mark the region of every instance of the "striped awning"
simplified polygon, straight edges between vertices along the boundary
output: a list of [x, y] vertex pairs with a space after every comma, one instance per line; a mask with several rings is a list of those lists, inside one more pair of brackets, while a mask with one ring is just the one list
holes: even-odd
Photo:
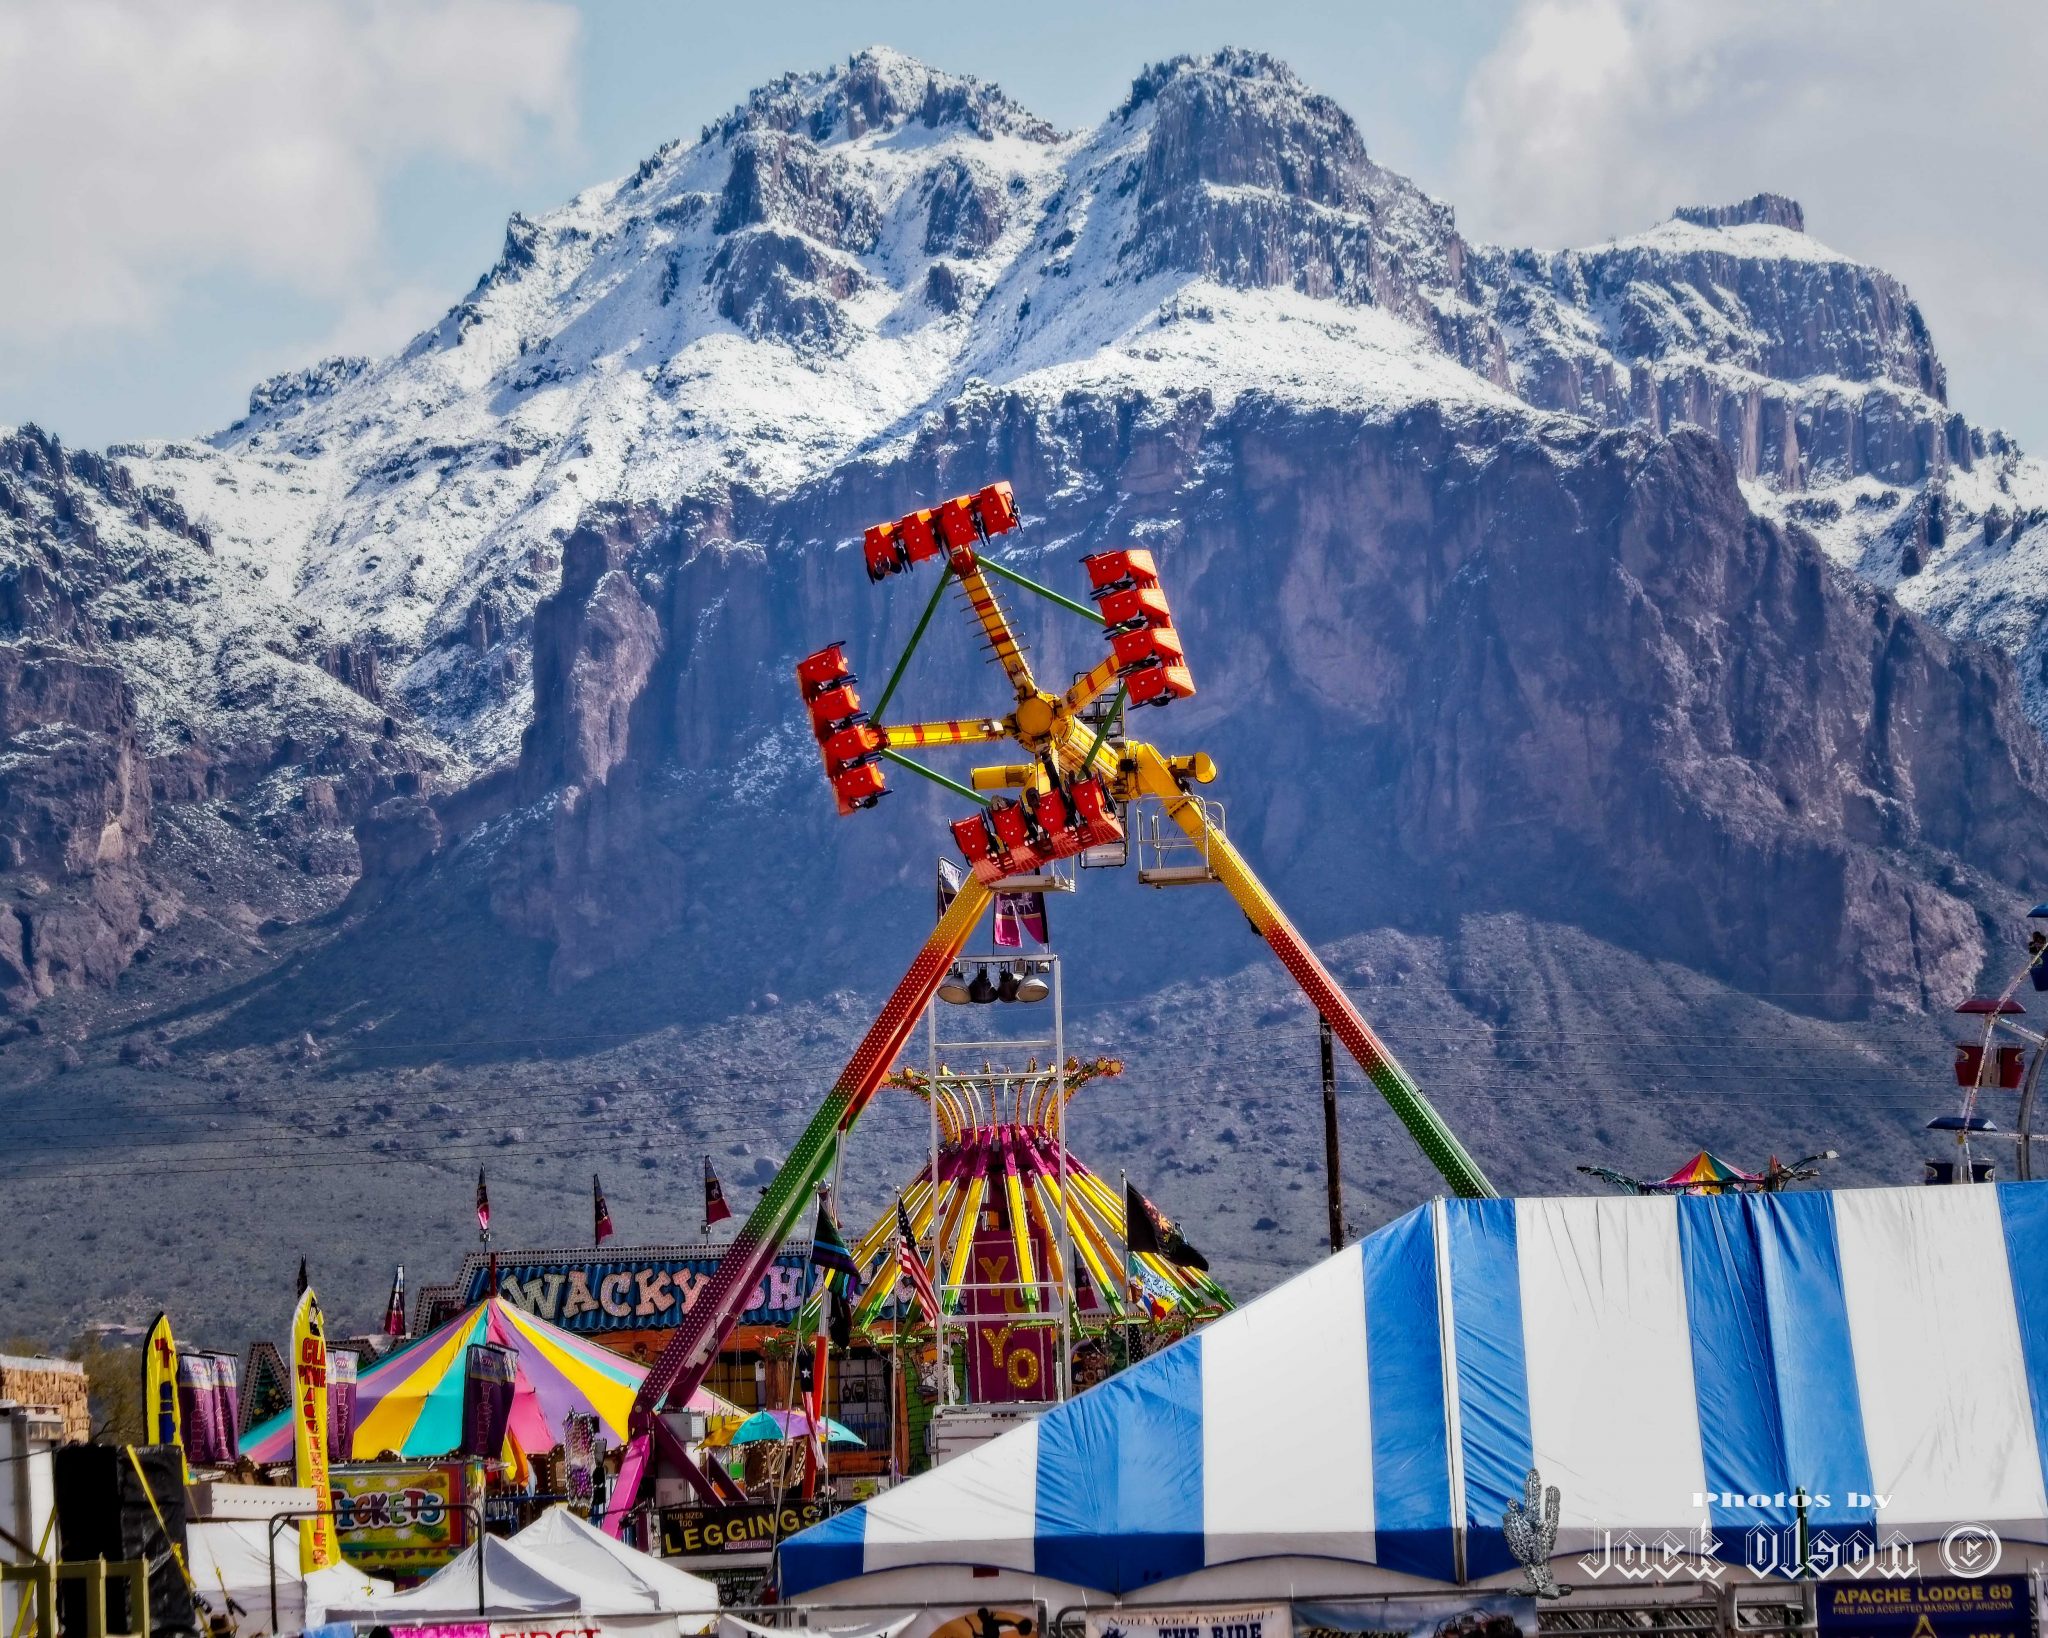
[[1932, 1541], [1961, 1521], [1989, 1525], [2009, 1539], [2048, 1540], [2048, 1183], [1776, 1194], [1440, 1201], [1416, 1210], [1184, 1341], [1012, 1433], [789, 1540], [781, 1553], [786, 1593], [798, 1594], [872, 1571], [922, 1565], [988, 1565], [1119, 1595], [1216, 1566], [1278, 1556], [1332, 1558], [1452, 1582], [1514, 1569], [1500, 1520], [1533, 1466], [1562, 1493], [1558, 1554], [1585, 1552], [1607, 1531], [1713, 1536], [1738, 1557], [1751, 1527], [1794, 1528], [1802, 1489], [1810, 1528]]

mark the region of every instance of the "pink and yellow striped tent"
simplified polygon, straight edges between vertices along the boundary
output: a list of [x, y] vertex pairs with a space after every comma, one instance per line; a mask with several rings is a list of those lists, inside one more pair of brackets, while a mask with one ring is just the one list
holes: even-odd
[[[509, 1436], [530, 1456], [562, 1443], [565, 1418], [571, 1411], [597, 1414], [601, 1434], [615, 1446], [624, 1443], [630, 1410], [646, 1371], [598, 1344], [550, 1324], [500, 1298], [490, 1298], [365, 1369], [359, 1378], [353, 1450], [335, 1459], [372, 1460], [388, 1450], [406, 1458], [445, 1456], [460, 1449], [466, 1348], [485, 1341], [512, 1348], [518, 1361]], [[289, 1411], [254, 1427], [243, 1439], [243, 1450], [261, 1464], [292, 1459], [292, 1429]], [[690, 1406], [714, 1415], [735, 1413], [738, 1407], [702, 1389]]]

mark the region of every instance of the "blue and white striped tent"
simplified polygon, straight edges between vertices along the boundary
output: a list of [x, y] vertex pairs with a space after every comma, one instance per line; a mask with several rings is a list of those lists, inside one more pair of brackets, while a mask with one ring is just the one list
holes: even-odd
[[1794, 1526], [1796, 1489], [1808, 1493], [1810, 1526], [1932, 1542], [1959, 1521], [1991, 1525], [2009, 1541], [2048, 1542], [2048, 1183], [1756, 1195], [1439, 1201], [1414, 1211], [1183, 1342], [1030, 1423], [783, 1544], [784, 1593], [828, 1599], [854, 1578], [919, 1566], [979, 1567], [984, 1594], [1069, 1588], [1115, 1595], [1261, 1590], [1216, 1570], [1279, 1560], [1372, 1568], [1371, 1585], [1470, 1581], [1514, 1570], [1500, 1520], [1533, 1465], [1563, 1492], [1558, 1553], [1579, 1553], [1610, 1530], [1746, 1538], [1751, 1526]]

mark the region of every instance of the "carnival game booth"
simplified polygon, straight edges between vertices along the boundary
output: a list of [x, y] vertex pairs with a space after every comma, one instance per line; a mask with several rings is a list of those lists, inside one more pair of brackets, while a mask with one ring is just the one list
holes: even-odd
[[[1960, 1523], [1998, 1532], [2003, 1573], [2023, 1585], [2048, 1533], [2048, 1183], [1810, 1193], [1441, 1201], [1419, 1208], [1208, 1328], [1023, 1427], [784, 1543], [782, 1594], [806, 1606], [1061, 1607], [1351, 1597], [1520, 1581], [1513, 1539], [1568, 1584], [1605, 1589], [1615, 1551], [1667, 1537], [1711, 1555], [1657, 1583], [1657, 1597], [1713, 1597], [1716, 1583], [1753, 1580], [1743, 1561], [1772, 1548], [1780, 1572], [1798, 1567], [1800, 1547], [1913, 1544], [1920, 1574], [1945, 1574], [1939, 1543]], [[1554, 1539], [1531, 1543], [1506, 1517], [1533, 1469], [1560, 1492]]]
[[510, 1541], [487, 1535], [418, 1587], [388, 1596], [330, 1602], [326, 1612], [329, 1620], [397, 1626], [491, 1623], [523, 1631], [576, 1629], [577, 1638], [659, 1638], [708, 1631], [717, 1618], [718, 1598], [714, 1585], [613, 1540], [566, 1508], [555, 1506]]

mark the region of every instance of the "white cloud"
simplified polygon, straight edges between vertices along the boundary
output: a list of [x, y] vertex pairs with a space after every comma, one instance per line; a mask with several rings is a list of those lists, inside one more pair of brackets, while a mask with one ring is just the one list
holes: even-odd
[[1467, 231], [1491, 241], [1548, 245], [1583, 243], [1649, 226], [1681, 203], [1720, 203], [1768, 189], [1799, 197], [1817, 238], [1899, 274], [1919, 298], [1951, 367], [1952, 399], [1974, 419], [2014, 424], [2032, 444], [2048, 440], [2048, 405], [2038, 383], [2048, 378], [2048, 107], [2037, 82], [2048, 53], [2048, 7], [2001, 0], [1960, 8], [1929, 7], [1923, 0], [1878, 0], [1788, 5], [1779, 0], [1717, 0], [1704, 6], [1649, 0], [1523, 0], [1466, 89], [1454, 199]]
[[552, 0], [298, 0], [282, 5], [256, 0], [13, 0], [0, 18], [0, 304], [0, 340], [23, 347], [148, 327], [170, 308], [181, 284], [216, 273], [252, 276], [309, 297], [347, 301], [383, 284], [380, 197], [405, 165], [435, 159], [503, 172], [540, 141], [561, 140], [574, 126], [578, 18]]

